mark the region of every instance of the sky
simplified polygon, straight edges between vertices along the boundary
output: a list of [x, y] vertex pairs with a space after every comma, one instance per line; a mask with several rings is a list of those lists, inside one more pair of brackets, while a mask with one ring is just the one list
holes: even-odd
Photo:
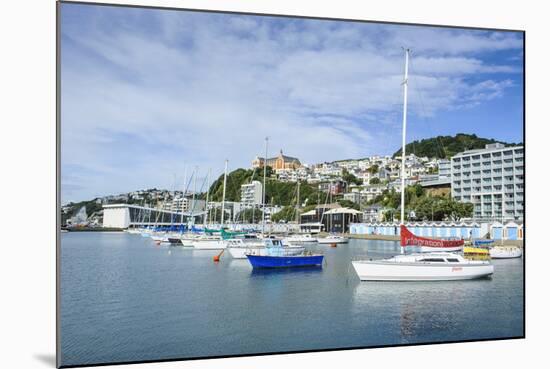
[[265, 156], [265, 137], [269, 137], [268, 156], [274, 157], [281, 151], [308, 164], [374, 155], [390, 155], [401, 147], [403, 99], [404, 46], [411, 49], [409, 78], [407, 142], [442, 135], [465, 133], [516, 143], [523, 142], [523, 35], [519, 33], [434, 27], [165, 10], [62, 3], [61, 9], [61, 196], [64, 203], [149, 188], [184, 189], [196, 167], [199, 190], [209, 169], [212, 178], [222, 174], [226, 158], [230, 170], [249, 167], [256, 156]]

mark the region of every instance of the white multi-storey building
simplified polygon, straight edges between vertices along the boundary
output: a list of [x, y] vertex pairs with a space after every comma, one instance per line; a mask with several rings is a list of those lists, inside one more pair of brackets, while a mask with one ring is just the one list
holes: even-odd
[[451, 163], [449, 160], [441, 159], [438, 164], [438, 173], [440, 178], [443, 177], [450, 177], [451, 175]]
[[248, 184], [241, 185], [241, 207], [246, 208], [256, 207], [262, 204], [262, 183], [255, 180]]
[[177, 197], [169, 201], [162, 202], [160, 208], [163, 210], [173, 212], [199, 212], [205, 209], [205, 200], [194, 199], [187, 197]]
[[471, 150], [455, 155], [451, 160], [451, 185], [452, 197], [456, 200], [464, 202], [470, 202], [474, 204], [474, 219], [523, 220], [524, 208], [524, 146], [507, 147], [498, 143], [487, 145], [485, 149]]

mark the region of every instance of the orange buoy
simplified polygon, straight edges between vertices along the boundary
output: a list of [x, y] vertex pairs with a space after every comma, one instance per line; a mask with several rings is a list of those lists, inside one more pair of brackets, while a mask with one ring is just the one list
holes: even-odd
[[337, 246], [337, 244], [335, 243], [333, 243], [332, 242], [331, 247], [336, 248]]

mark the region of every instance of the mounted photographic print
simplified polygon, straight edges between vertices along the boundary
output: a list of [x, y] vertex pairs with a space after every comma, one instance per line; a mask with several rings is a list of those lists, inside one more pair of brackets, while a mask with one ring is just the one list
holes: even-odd
[[58, 295], [58, 365], [62, 367], [346, 349], [517, 338], [524, 338], [524, 32], [517, 31], [224, 12], [59, 2], [58, 7], [58, 136], [59, 172]]

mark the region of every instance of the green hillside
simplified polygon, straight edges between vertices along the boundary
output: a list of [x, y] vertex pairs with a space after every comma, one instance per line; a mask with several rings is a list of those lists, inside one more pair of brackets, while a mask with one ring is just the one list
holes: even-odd
[[[483, 149], [487, 143], [488, 144], [499, 142], [511, 147], [515, 144], [498, 141], [492, 139], [480, 138], [473, 134], [468, 134], [460, 133], [454, 136], [437, 136], [437, 137], [414, 141], [406, 145], [406, 149], [407, 153], [413, 153], [418, 156], [422, 157], [424, 156], [432, 158], [449, 158], [460, 152], [473, 149]], [[401, 148], [393, 154], [394, 158], [401, 155]]]
[[[270, 167], [267, 168], [266, 193], [266, 202], [284, 206], [291, 205], [295, 205], [296, 201], [297, 183], [281, 182], [271, 177], [272, 171]], [[252, 179], [263, 182], [263, 170], [257, 171], [244, 169], [240, 168], [229, 173], [227, 177], [226, 192], [226, 201], [240, 201], [240, 193], [242, 184], [250, 183]], [[309, 204], [317, 203], [318, 198], [322, 204], [325, 200], [326, 194], [322, 193], [320, 195], [317, 187], [304, 183], [300, 183], [300, 202], [303, 203], [307, 197]], [[223, 174], [210, 186], [210, 201], [221, 201], [223, 196]], [[205, 194], [200, 196], [204, 198]]]

